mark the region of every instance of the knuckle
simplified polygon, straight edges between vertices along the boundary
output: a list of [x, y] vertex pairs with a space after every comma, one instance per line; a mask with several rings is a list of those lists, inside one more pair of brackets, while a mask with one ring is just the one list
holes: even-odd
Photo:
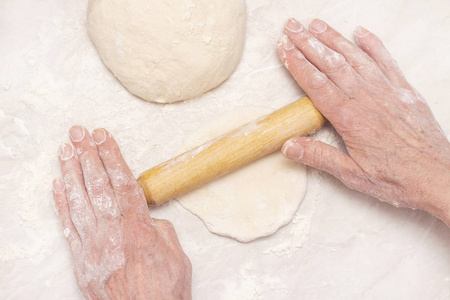
[[114, 189], [116, 194], [120, 195], [121, 196], [131, 194], [138, 194], [138, 191], [135, 185], [135, 184], [128, 182], [121, 182], [123, 183], [116, 184]]
[[322, 149], [318, 147], [314, 147], [313, 150], [311, 158], [311, 164], [317, 168], [320, 169], [322, 169], [322, 165], [323, 161], [322, 159], [323, 155], [323, 151]]
[[173, 223], [166, 219], [157, 219], [159, 220], [155, 220], [159, 227], [163, 227], [165, 228], [174, 230], [174, 226]]
[[389, 56], [390, 57], [386, 57], [380, 61], [381, 64], [383, 69], [387, 71], [389, 73], [399, 73], [400, 71], [398, 64], [396, 61], [396, 60]]
[[338, 33], [336, 33], [338, 32], [334, 33], [330, 36], [328, 38], [328, 43], [331, 45], [335, 46], [335, 48], [342, 45], [346, 40]]
[[353, 189], [357, 188], [359, 186], [359, 182], [357, 181], [357, 177], [351, 172], [347, 171], [349, 170], [344, 170], [340, 169], [336, 177], [342, 182], [349, 187]]
[[350, 136], [354, 135], [356, 130], [358, 130], [360, 121], [359, 117], [355, 115], [353, 108], [350, 103], [346, 105], [343, 105], [338, 108], [336, 112], [339, 113], [333, 121], [335, 128], [338, 128], [341, 133]]
[[372, 68], [372, 64], [368, 63], [370, 62], [369, 56], [365, 53], [360, 53], [353, 56], [352, 57], [352, 63], [351, 63], [353, 68], [358, 69]]
[[192, 264], [189, 258], [180, 246], [176, 251], [176, 256], [178, 261], [177, 266], [179, 268], [181, 268], [186, 275], [190, 275], [192, 271]]
[[94, 154], [98, 155], [97, 154], [96, 151], [96, 147], [93, 141], [91, 140], [87, 140], [89, 141], [83, 141], [80, 145], [76, 147], [76, 152], [78, 156], [79, 159], [85, 159], [86, 156], [89, 157]]
[[368, 35], [368, 36], [364, 38], [364, 40], [363, 44], [360, 44], [361, 48], [364, 49], [365, 52], [369, 52], [370, 53], [374, 51], [379, 51], [379, 49], [383, 49], [385, 47], [384, 46], [380, 39], [377, 37], [371, 34]]
[[378, 36], [374, 35], [372, 35], [372, 40], [371, 38], [372, 46], [374, 46], [381, 49], [386, 49], [383, 42]]
[[121, 196], [128, 195], [132, 195], [136, 196], [141, 195], [141, 189], [134, 177], [131, 177], [126, 175], [122, 173], [118, 174], [120, 175], [110, 176], [110, 181], [114, 189], [114, 193]]
[[365, 172], [360, 169], [356, 168], [351, 168], [347, 166], [347, 167], [339, 169], [336, 177], [347, 186], [354, 190], [363, 191], [366, 186], [366, 189], [369, 184], [370, 184], [370, 180], [367, 179]]
[[187, 271], [190, 273], [192, 269], [192, 264], [188, 256], [183, 252], [183, 256], [182, 257], [183, 263]]
[[327, 86], [328, 82], [328, 79], [325, 74], [324, 74], [320, 72], [317, 72], [311, 76], [309, 76], [307, 82], [307, 86], [315, 90], [319, 90], [323, 89]]
[[327, 72], [334, 73], [346, 70], [348, 66], [344, 56], [342, 54], [335, 52], [331, 53], [333, 54], [327, 55], [324, 59], [324, 68]]
[[92, 179], [86, 182], [86, 187], [89, 192], [95, 194], [101, 193], [105, 191], [108, 186], [109, 182], [109, 180], [106, 174], [102, 174], [94, 179]]
[[301, 51], [298, 50], [293, 53], [293, 57], [294, 57], [297, 63], [304, 63], [306, 62], [306, 58], [305, 57]]
[[102, 159], [112, 160], [113, 161], [119, 157], [121, 153], [119, 148], [117, 147], [101, 147], [99, 150], [99, 154]]

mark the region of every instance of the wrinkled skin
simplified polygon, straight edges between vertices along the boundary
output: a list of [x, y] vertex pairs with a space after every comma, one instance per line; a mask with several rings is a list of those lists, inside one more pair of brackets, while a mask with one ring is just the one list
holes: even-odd
[[323, 21], [315, 19], [311, 22], [309, 30], [305, 28], [295, 19], [289, 19], [285, 25], [285, 35], [279, 40], [279, 56], [297, 82], [309, 96], [315, 105], [334, 127], [344, 140], [348, 155], [331, 146], [307, 137], [298, 137], [286, 142], [282, 150], [286, 157], [332, 174], [349, 187], [395, 205], [428, 211], [450, 225], [450, 144], [434, 118], [424, 99], [407, 81], [394, 60], [377, 37], [362, 27], [355, 29], [355, 37], [359, 47], [346, 39]]
[[61, 146], [59, 157], [63, 179], [56, 179], [53, 184], [53, 195], [56, 206], [73, 259], [75, 276], [79, 287], [85, 299], [191, 299], [191, 264], [181, 247], [172, 224], [166, 220], [154, 220], [149, 215], [144, 194], [124, 160], [116, 142], [106, 130], [98, 129], [93, 132], [93, 138], [83, 127], [73, 126], [70, 132], [72, 143]]

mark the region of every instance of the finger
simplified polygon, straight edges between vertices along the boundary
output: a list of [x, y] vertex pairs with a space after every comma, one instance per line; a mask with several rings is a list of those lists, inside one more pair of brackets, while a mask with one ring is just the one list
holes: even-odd
[[373, 59], [356, 45], [344, 37], [323, 21], [315, 18], [310, 24], [310, 29], [314, 36], [325, 45], [336, 52], [342, 54], [345, 59], [357, 73], [368, 82], [379, 83], [387, 83], [388, 79], [380, 69]]
[[319, 141], [310, 138], [298, 137], [289, 140], [283, 145], [282, 152], [285, 157], [326, 172], [334, 176], [348, 186], [354, 189], [358, 187], [364, 175], [360, 168], [351, 158], [334, 147]]
[[61, 179], [57, 179], [53, 181], [53, 197], [55, 204], [56, 209], [64, 230], [64, 235], [67, 241], [72, 252], [77, 251], [81, 243], [80, 237], [71, 219], [68, 202], [67, 201], [66, 193], [64, 185], [64, 181]]
[[92, 138], [84, 127], [80, 126], [73, 126], [69, 131], [72, 142], [76, 149], [83, 174], [85, 187], [94, 211], [98, 220], [103, 219], [112, 219], [120, 217], [120, 212], [118, 204], [115, 198], [113, 190], [110, 184], [109, 179], [99, 155], [95, 144]]
[[86, 240], [89, 235], [96, 230], [96, 219], [86, 191], [81, 167], [76, 157], [73, 145], [66, 143], [60, 149], [59, 159], [66, 192], [66, 196], [68, 201], [70, 216], [75, 227], [82, 241]]
[[305, 57], [332, 81], [338, 87], [344, 91], [349, 96], [355, 95], [365, 83], [361, 76], [348, 64], [343, 55], [332, 50], [323, 44], [301, 25], [302, 24], [294, 19], [290, 19], [286, 22], [285, 31], [296, 47], [303, 53]]
[[390, 81], [392, 85], [402, 88], [409, 89], [412, 87], [409, 84], [398, 66], [397, 62], [394, 60], [381, 41], [377, 36], [362, 27], [357, 27], [354, 33], [357, 41], [362, 50], [363, 50], [374, 60], [385, 75]]
[[347, 97], [344, 92], [340, 89], [321, 72], [306, 59], [301, 52], [297, 49], [289, 38], [285, 34], [279, 41], [278, 52], [281, 59], [292, 75], [297, 82], [308, 95], [314, 104], [331, 123], [338, 120], [341, 114], [339, 112], [346, 104]]
[[142, 219], [149, 218], [148, 213], [146, 200], [143, 192], [137, 181], [126, 163], [116, 142], [109, 132], [104, 129], [96, 129], [93, 133], [93, 137], [98, 149], [99, 154], [109, 178], [112, 187], [120, 208], [122, 215], [126, 217], [130, 217], [134, 216], [142, 218]]
[[170, 221], [163, 219], [153, 219], [156, 225], [172, 249], [182, 249], [182, 248], [177, 235], [175, 229], [173, 225]]

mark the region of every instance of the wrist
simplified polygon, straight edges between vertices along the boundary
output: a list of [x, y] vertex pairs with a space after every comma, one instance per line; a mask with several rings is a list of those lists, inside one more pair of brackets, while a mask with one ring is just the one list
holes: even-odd
[[425, 175], [427, 180], [422, 180], [420, 185], [418, 186], [420, 191], [419, 193], [421, 199], [419, 200], [425, 205], [420, 208], [439, 218], [450, 227], [450, 164], [447, 160], [446, 164], [441, 162], [431, 169], [432, 171]]
[[446, 190], [442, 189], [438, 190], [436, 189], [434, 194], [430, 196], [428, 208], [425, 210], [440, 219], [450, 227], [450, 198], [449, 193], [450, 180], [446, 180], [448, 184]]

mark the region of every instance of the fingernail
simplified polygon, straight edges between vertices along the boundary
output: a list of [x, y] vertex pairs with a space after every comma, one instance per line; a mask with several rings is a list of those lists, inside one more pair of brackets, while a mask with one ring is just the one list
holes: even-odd
[[320, 33], [324, 32], [327, 28], [327, 24], [324, 22], [318, 19], [314, 19], [310, 24], [310, 30], [316, 33]]
[[293, 18], [290, 18], [285, 24], [285, 28], [291, 32], [296, 33], [297, 33], [303, 30], [303, 28], [302, 24]]
[[295, 47], [294, 45], [287, 35], [283, 35], [280, 39], [279, 41], [279, 45], [280, 45], [286, 50], [290, 50], [294, 48]]
[[62, 145], [59, 151], [59, 153], [61, 160], [65, 161], [73, 157], [73, 152], [74, 154], [73, 147], [71, 144], [66, 143]]
[[53, 191], [58, 194], [63, 192], [65, 187], [64, 184], [63, 180], [59, 178], [53, 181]]
[[358, 26], [355, 30], [354, 32], [355, 36], [362, 38], [363, 37], [367, 36], [370, 32], [366, 29], [360, 26]]
[[300, 145], [289, 140], [289, 141], [286, 142], [283, 148], [283, 154], [286, 158], [294, 160], [300, 160], [303, 156], [303, 149]]
[[106, 139], [106, 134], [104, 129], [95, 129], [92, 134], [94, 140], [97, 145], [102, 144]]
[[76, 125], [71, 128], [69, 134], [72, 141], [77, 142], [81, 141], [84, 137], [85, 135], [85, 129], [80, 126]]

